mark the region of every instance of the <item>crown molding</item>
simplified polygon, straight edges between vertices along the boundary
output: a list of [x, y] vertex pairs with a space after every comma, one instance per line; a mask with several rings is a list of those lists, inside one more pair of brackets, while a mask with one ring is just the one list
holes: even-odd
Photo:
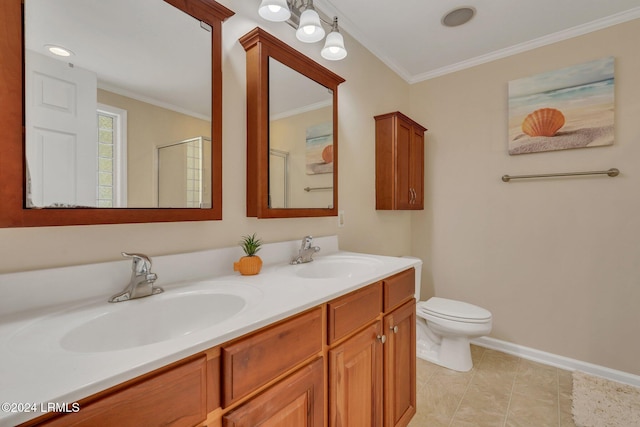
[[186, 115], [199, 119], [207, 121], [211, 121], [211, 117], [204, 114], [181, 107], [174, 104], [158, 100], [154, 98], [139, 94], [129, 90], [104, 82], [98, 82], [97, 88], [138, 101]]
[[495, 51], [453, 64], [412, 76], [408, 71], [376, 49], [375, 45], [361, 33], [357, 29], [353, 22], [341, 15], [333, 4], [331, 0], [315, 0], [314, 4], [328, 14], [339, 17], [340, 27], [348, 33], [392, 70], [408, 83], [412, 84], [438, 77], [493, 61], [566, 40], [639, 18], [640, 18], [640, 7], [635, 8], [584, 24], [551, 34], [506, 48]]
[[407, 81], [411, 84], [437, 77], [507, 57], [586, 34], [619, 24], [635, 19], [640, 18], [640, 6], [636, 8], [585, 24], [577, 26], [526, 42], [460, 62], [425, 73], [414, 76]]

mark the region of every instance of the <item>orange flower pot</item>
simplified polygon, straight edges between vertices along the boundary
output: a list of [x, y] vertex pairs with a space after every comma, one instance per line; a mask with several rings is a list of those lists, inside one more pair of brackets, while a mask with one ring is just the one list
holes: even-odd
[[234, 271], [239, 271], [243, 275], [255, 275], [259, 273], [263, 264], [261, 258], [258, 256], [243, 256], [238, 262], [234, 262]]

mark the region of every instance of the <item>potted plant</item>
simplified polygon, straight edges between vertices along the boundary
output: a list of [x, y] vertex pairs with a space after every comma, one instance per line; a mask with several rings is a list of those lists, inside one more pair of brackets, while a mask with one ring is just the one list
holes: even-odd
[[243, 275], [254, 275], [260, 272], [262, 265], [262, 261], [260, 257], [255, 254], [260, 250], [262, 243], [260, 239], [256, 237], [256, 232], [255, 234], [243, 236], [242, 240], [239, 243], [246, 255], [241, 258], [238, 262], [234, 262], [234, 271], [238, 271]]

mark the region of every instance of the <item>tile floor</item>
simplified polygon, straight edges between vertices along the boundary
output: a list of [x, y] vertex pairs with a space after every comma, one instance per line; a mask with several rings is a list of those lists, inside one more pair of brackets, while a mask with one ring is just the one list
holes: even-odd
[[465, 374], [443, 368], [417, 358], [417, 412], [408, 427], [439, 427], [443, 426], [458, 427], [574, 427], [571, 411], [572, 379], [571, 372], [533, 362], [511, 355], [477, 346], [472, 346], [473, 369]]

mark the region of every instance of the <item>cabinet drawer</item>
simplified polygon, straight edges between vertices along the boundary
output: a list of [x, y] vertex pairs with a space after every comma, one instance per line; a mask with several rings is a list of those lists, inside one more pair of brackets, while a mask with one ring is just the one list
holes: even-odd
[[322, 351], [322, 312], [320, 307], [314, 309], [262, 331], [258, 332], [222, 348], [223, 378], [223, 407], [227, 406], [307, 359]]
[[328, 339], [329, 345], [353, 332], [378, 316], [382, 310], [382, 282], [378, 282], [332, 301], [327, 304], [328, 316]]
[[160, 426], [185, 427], [195, 425], [204, 421], [207, 413], [206, 394], [206, 358], [204, 355], [188, 362], [160, 373], [148, 379], [135, 383], [88, 404], [81, 404], [79, 412], [66, 414], [37, 425], [52, 427], [73, 425], [77, 427], [116, 426], [134, 425], [141, 426]]
[[397, 274], [383, 280], [384, 286], [384, 313], [397, 306], [401, 303], [414, 297], [415, 291], [415, 268], [410, 268], [410, 269]]

